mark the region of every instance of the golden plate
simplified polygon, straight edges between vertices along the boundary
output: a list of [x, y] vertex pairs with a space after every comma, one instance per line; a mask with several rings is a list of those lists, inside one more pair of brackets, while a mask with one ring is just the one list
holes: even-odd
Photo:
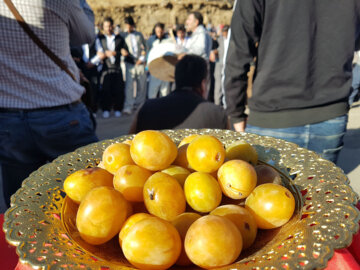
[[[332, 257], [334, 249], [346, 248], [351, 242], [353, 235], [359, 230], [360, 212], [354, 207], [359, 198], [349, 185], [349, 181], [341, 169], [330, 162], [321, 158], [315, 153], [285, 141], [246, 133], [242, 134], [226, 130], [169, 130], [165, 131], [177, 144], [184, 137], [194, 133], [215, 135], [226, 145], [238, 140], [245, 140], [255, 147], [259, 155], [259, 160], [276, 168], [282, 175], [283, 184], [290, 188], [296, 199], [297, 207], [292, 219], [280, 229], [259, 233], [256, 244], [251, 250], [244, 252], [236, 263], [220, 269], [320, 269], [326, 267], [328, 260]], [[81, 240], [74, 225], [75, 209], [63, 190], [63, 180], [71, 173], [82, 168], [95, 166], [100, 160], [103, 150], [112, 143], [132, 139], [132, 134], [82, 147], [71, 153], [61, 156], [33, 173], [24, 181], [22, 186], [11, 199], [11, 206], [5, 214], [4, 230], [8, 242], [16, 246], [20, 261], [37, 269], [134, 269], [124, 258], [115, 240], [99, 247], [90, 246]], [[181, 269], [199, 269], [194, 266]]]

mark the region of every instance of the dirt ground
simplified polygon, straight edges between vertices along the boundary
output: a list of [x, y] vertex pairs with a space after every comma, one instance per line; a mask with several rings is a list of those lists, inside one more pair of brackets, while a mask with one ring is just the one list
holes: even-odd
[[126, 0], [88, 0], [89, 5], [93, 8], [96, 18], [96, 24], [101, 23], [104, 17], [111, 16], [114, 20], [115, 24], [119, 24], [122, 28], [124, 18], [129, 15], [133, 16], [137, 25], [137, 29], [147, 35], [151, 33], [154, 25], [158, 22], [166, 23], [166, 28], [179, 23], [185, 23], [188, 12], [193, 11], [200, 11], [204, 17], [204, 24], [206, 25], [210, 23], [215, 26], [222, 24], [229, 24], [232, 16], [233, 0], [134, 0], [130, 1]]

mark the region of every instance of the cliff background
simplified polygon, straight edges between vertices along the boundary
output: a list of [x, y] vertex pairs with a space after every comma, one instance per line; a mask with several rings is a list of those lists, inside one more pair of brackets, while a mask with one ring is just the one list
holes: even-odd
[[115, 25], [119, 24], [123, 30], [123, 23], [125, 16], [132, 15], [137, 25], [137, 30], [147, 35], [151, 33], [154, 25], [158, 22], [165, 23], [166, 27], [180, 23], [185, 23], [187, 15], [190, 11], [200, 11], [204, 18], [204, 22], [205, 26], [210, 23], [214, 26], [221, 24], [230, 24], [234, 0], [129, 0], [88, 0], [89, 5], [91, 6], [95, 14], [96, 25], [101, 24], [105, 16], [111, 16], [114, 20]]

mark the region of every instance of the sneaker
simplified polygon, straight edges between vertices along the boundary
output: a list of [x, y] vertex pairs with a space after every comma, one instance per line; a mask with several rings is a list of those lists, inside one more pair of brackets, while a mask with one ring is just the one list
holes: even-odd
[[109, 118], [110, 116], [110, 112], [108, 111], [104, 111], [102, 115], [103, 118]]
[[123, 114], [130, 115], [132, 113], [131, 109], [127, 108], [129, 109], [125, 109], [123, 110]]
[[115, 111], [114, 113], [115, 117], [118, 117], [116, 118], [121, 117], [121, 115], [122, 115], [120, 111]]

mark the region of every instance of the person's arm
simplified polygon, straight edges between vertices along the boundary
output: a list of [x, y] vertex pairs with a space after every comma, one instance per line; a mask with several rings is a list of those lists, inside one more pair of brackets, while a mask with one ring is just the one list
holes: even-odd
[[102, 48], [101, 42], [99, 38], [97, 38], [95, 42], [95, 49], [97, 53], [95, 56], [90, 59], [90, 62], [95, 65], [99, 65], [103, 59], [104, 60], [106, 58], [103, 47]]
[[86, 43], [91, 43], [94, 41], [95, 37], [94, 19], [94, 15], [91, 9], [85, 0], [77, 0], [72, 1], [68, 1], [69, 5], [68, 4], [69, 10], [68, 8], [69, 19], [68, 23], [71, 43], [71, 45], [75, 46], [79, 46]]
[[247, 74], [250, 68], [250, 64], [257, 54], [256, 44], [260, 39], [262, 27], [262, 16], [263, 0], [243, 0], [238, 2], [237, 0], [231, 23], [231, 28], [229, 33], [230, 39], [225, 56], [226, 57], [224, 85], [225, 93], [225, 105], [226, 111], [235, 130], [240, 131], [244, 131], [246, 123], [246, 119], [247, 115], [245, 114], [246, 96], [247, 84], [248, 78]]
[[126, 40], [122, 38], [122, 42], [121, 51], [122, 56], [126, 57], [129, 56], [130, 53], [129, 52], [128, 46], [127, 45], [125, 41]]

